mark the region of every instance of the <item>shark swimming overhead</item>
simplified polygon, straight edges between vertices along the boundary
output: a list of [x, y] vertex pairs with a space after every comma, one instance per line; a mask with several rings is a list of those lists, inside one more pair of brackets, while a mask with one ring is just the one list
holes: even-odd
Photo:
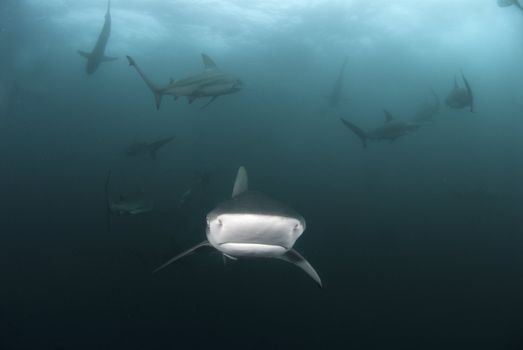
[[107, 226], [109, 231], [111, 228], [111, 216], [129, 216], [152, 212], [153, 208], [153, 201], [145, 196], [145, 192], [141, 191], [125, 195], [120, 195], [116, 202], [112, 198], [109, 188], [111, 176], [111, 169], [109, 169], [106, 179], [105, 187], [105, 191], [107, 210], [106, 212], [107, 216]]
[[325, 96], [327, 100], [330, 107], [337, 107], [341, 101], [348, 100], [343, 95], [344, 79], [344, 75], [345, 69], [348, 59], [349, 58], [345, 58], [343, 62], [337, 78], [333, 87], [330, 93]]
[[234, 260], [246, 258], [274, 258], [286, 261], [295, 265], [303, 270], [321, 287], [322, 285], [320, 277], [314, 269], [293, 247], [296, 241], [305, 230], [305, 219], [291, 209], [259, 192], [249, 191], [247, 173], [244, 167], [239, 167], [231, 199], [222, 203], [207, 215], [207, 240], [176, 256], [157, 268], [154, 272], [161, 270], [172, 263], [190, 254], [204, 249], [213, 248], [219, 251], [223, 256]]
[[465, 87], [460, 87], [455, 76], [454, 80], [454, 84], [453, 88], [449, 94], [446, 99], [446, 103], [450, 108], [455, 109], [462, 109], [470, 106], [470, 111], [474, 113], [474, 98], [472, 90], [470, 85], [463, 73], [461, 73], [462, 77]]
[[86, 70], [87, 74], [93, 74], [101, 63], [106, 62], [113, 61], [118, 58], [113, 57], [105, 56], [105, 49], [109, 39], [111, 31], [111, 23], [110, 4], [110, 0], [108, 0], [107, 9], [105, 16], [105, 21], [102, 30], [99, 35], [96, 43], [91, 53], [79, 50], [78, 53], [82, 56], [87, 59]]
[[360, 128], [354, 124], [342, 118], [341, 120], [345, 126], [346, 126], [360, 138], [364, 148], [367, 148], [367, 139], [376, 140], [388, 140], [392, 142], [396, 139], [411, 132], [419, 129], [420, 125], [412, 122], [396, 120], [387, 110], [384, 110], [385, 116], [385, 123], [379, 127], [366, 131]]
[[519, 2], [519, 0], [498, 0], [497, 3], [499, 7], [508, 7], [514, 5], [520, 9], [522, 11], [523, 11], [523, 7]]
[[174, 137], [169, 137], [151, 143], [145, 142], [135, 142], [130, 145], [126, 148], [125, 153], [127, 156], [134, 157], [141, 156], [147, 154], [154, 160], [156, 159], [157, 153], [158, 150], [174, 139]]
[[207, 107], [220, 96], [236, 93], [241, 90], [243, 85], [242, 81], [231, 75], [220, 70], [209, 56], [202, 54], [202, 58], [204, 66], [203, 72], [189, 77], [177, 80], [171, 79], [170, 83], [164, 86], [160, 86], [154, 83], [146, 76], [133, 58], [127, 55], [129, 65], [135, 68], [138, 73], [152, 92], [155, 98], [156, 108], [159, 110], [163, 95], [168, 95], [172, 96], [176, 99], [183, 96], [187, 97], [189, 104], [199, 98], [210, 97], [210, 101], [201, 108]]

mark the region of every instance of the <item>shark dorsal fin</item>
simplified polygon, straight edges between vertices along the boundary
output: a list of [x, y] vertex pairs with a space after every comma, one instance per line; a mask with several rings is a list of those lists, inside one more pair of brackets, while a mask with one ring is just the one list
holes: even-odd
[[213, 69], [217, 68], [217, 67], [214, 61], [207, 55], [202, 53], [203, 54], [201, 54], [205, 70], [206, 69]]
[[384, 110], [385, 118], [385, 122], [387, 123], [393, 121], [395, 118], [386, 110]]
[[246, 169], [242, 166], [238, 169], [238, 171], [234, 185], [232, 195], [232, 197], [235, 197], [248, 190], [248, 178]]

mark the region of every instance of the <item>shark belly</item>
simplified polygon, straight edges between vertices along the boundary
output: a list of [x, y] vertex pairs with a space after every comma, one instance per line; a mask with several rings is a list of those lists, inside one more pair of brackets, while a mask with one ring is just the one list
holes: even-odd
[[256, 258], [273, 258], [282, 256], [282, 255], [289, 250], [281, 246], [265, 244], [241, 243], [225, 243], [215, 247], [215, 248], [225, 254], [233, 257]]

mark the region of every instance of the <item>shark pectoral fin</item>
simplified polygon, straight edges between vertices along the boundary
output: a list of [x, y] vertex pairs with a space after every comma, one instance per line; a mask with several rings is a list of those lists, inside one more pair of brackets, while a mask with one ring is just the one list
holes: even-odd
[[205, 248], [211, 248], [211, 247], [210, 243], [206, 240], [191, 248], [183, 252], [172, 258], [154, 270], [153, 273], [155, 273], [163, 269], [169, 265], [182, 258], [196, 252]]
[[235, 197], [248, 190], [248, 176], [245, 167], [241, 166], [238, 170], [237, 174], [233, 188], [232, 197]]
[[201, 109], [203, 109], [207, 107], [219, 97], [217, 96], [213, 96], [207, 103], [200, 108]]
[[284, 254], [279, 259], [289, 262], [302, 269], [306, 273], [317, 283], [320, 288], [322, 287], [322, 283], [320, 278], [318, 274], [309, 262], [295, 250], [291, 249]]
[[114, 61], [118, 59], [118, 57], [116, 57], [104, 56], [102, 60], [103, 62], [107, 62]]
[[91, 54], [87, 52], [80, 50], [76, 51], [78, 52], [78, 54], [87, 59], [89, 59], [91, 56]]

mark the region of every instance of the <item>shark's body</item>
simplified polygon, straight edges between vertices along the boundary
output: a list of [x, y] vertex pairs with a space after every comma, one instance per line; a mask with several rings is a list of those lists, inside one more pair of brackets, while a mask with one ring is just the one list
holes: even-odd
[[345, 58], [340, 69], [338, 76], [332, 89], [330, 93], [326, 96], [328, 103], [330, 107], [337, 107], [341, 101], [346, 100], [343, 94], [344, 82], [344, 76], [345, 68], [348, 60], [349, 59]]
[[462, 73], [462, 77], [465, 87], [460, 87], [456, 77], [454, 79], [454, 84], [453, 88], [449, 94], [446, 99], [446, 103], [450, 108], [455, 109], [462, 109], [470, 106], [470, 111], [474, 113], [474, 96], [470, 84], [466, 78]]
[[344, 119], [340, 119], [347, 127], [361, 139], [363, 147], [366, 148], [368, 139], [373, 140], [387, 140], [392, 142], [398, 138], [416, 130], [419, 129], [420, 125], [416, 123], [406, 121], [402, 121], [394, 119], [389, 112], [385, 110], [385, 123], [379, 127], [366, 131], [360, 128], [354, 124]]
[[301, 235], [305, 229], [305, 221], [303, 217], [291, 209], [259, 192], [247, 191], [247, 173], [242, 166], [238, 172], [231, 199], [222, 203], [207, 215], [207, 240], [173, 258], [155, 270], [155, 272], [160, 270], [179, 259], [198, 250], [211, 247], [221, 252], [224, 256], [232, 259], [255, 258], [277, 258], [294, 264], [304, 270], [321, 287], [321, 279], [312, 266], [297, 252], [293, 248], [295, 242]]
[[508, 7], [513, 5], [517, 7], [522, 11], [523, 11], [523, 7], [519, 2], [518, 0], [498, 0], [497, 2], [499, 7]]
[[203, 107], [205, 107], [221, 96], [231, 94], [240, 91], [243, 84], [239, 79], [232, 75], [224, 72], [217, 68], [216, 64], [206, 55], [202, 54], [204, 66], [204, 71], [198, 74], [185, 78], [177, 80], [173, 80], [168, 84], [164, 86], [160, 86], [152, 82], [143, 72], [132, 57], [128, 56], [129, 65], [134, 67], [139, 74], [150, 89], [154, 95], [157, 109], [160, 108], [162, 97], [166, 95], [172, 96], [176, 99], [183, 96], [187, 97], [189, 103], [191, 103], [196, 99], [210, 96], [211, 100]]
[[435, 115], [439, 113], [440, 109], [440, 101], [438, 96], [431, 88], [432, 101], [425, 101], [416, 112], [410, 121], [417, 122], [425, 122], [432, 121]]
[[127, 156], [134, 157], [145, 155], [149, 155], [154, 160], [156, 159], [157, 151], [165, 145], [170, 142], [174, 139], [174, 137], [165, 138], [151, 143], [145, 142], [135, 142], [126, 148], [125, 153]]
[[143, 191], [140, 191], [126, 195], [120, 195], [117, 200], [113, 200], [109, 190], [109, 186], [111, 177], [111, 170], [109, 170], [106, 180], [105, 189], [107, 212], [107, 221], [108, 231], [111, 227], [111, 216], [131, 216], [151, 212], [153, 209], [153, 201], [147, 197]]
[[117, 58], [113, 57], [109, 57], [105, 55], [105, 50], [110, 36], [111, 30], [110, 0], [108, 0], [107, 10], [105, 16], [105, 21], [102, 30], [99, 35], [96, 43], [93, 49], [90, 53], [83, 51], [77, 51], [80, 55], [87, 59], [86, 70], [87, 74], [93, 74], [101, 63], [116, 60]]

